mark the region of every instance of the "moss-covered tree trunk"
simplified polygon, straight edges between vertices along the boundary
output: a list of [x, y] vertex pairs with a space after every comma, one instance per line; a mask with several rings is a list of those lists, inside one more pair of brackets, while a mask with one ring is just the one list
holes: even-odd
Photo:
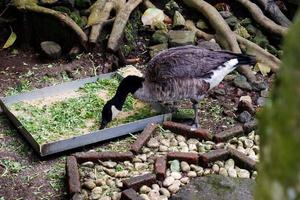
[[283, 63], [274, 86], [271, 99], [266, 106], [260, 117], [260, 126], [262, 150], [262, 154], [260, 170], [260, 176], [258, 179], [256, 194], [256, 200], [279, 200], [300, 199], [300, 64], [299, 60], [300, 52], [300, 12], [299, 12], [291, 28], [284, 41], [284, 50]]

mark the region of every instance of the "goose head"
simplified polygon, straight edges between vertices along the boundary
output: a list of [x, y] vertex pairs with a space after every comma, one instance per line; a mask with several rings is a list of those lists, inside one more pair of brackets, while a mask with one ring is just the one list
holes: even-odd
[[121, 111], [125, 101], [129, 93], [130, 93], [134, 94], [138, 89], [142, 88], [143, 84], [144, 78], [136, 76], [127, 76], [121, 81], [113, 98], [108, 101], [107, 102], [104, 106], [102, 110], [102, 120], [100, 125], [100, 129], [102, 129], [106, 127], [108, 123], [112, 121], [113, 119], [117, 117], [118, 113]]

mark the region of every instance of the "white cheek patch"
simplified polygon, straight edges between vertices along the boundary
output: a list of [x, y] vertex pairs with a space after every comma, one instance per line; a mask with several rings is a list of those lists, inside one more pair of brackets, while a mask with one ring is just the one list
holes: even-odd
[[119, 110], [114, 106], [111, 107], [112, 115], [112, 119], [116, 118], [116, 117], [120, 111], [121, 110]]

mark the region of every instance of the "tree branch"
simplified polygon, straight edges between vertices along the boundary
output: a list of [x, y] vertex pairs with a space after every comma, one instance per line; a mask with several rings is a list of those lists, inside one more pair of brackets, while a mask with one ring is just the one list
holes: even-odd
[[274, 22], [263, 14], [262, 10], [255, 4], [250, 1], [251, 0], [234, 0], [236, 1], [243, 5], [250, 13], [253, 19], [260, 25], [266, 29], [272, 32], [282, 36], [285, 35], [288, 29], [285, 27], [279, 25]]
[[109, 39], [108, 44], [108, 48], [113, 51], [116, 52], [119, 48], [119, 44], [123, 34], [124, 30], [125, 27], [129, 19], [129, 17], [131, 13], [142, 1], [143, 0], [129, 0], [119, 11], [116, 16], [111, 33]]
[[[222, 17], [216, 9], [211, 5], [203, 0], [183, 0], [183, 2], [189, 6], [194, 8], [205, 16], [208, 20], [211, 25], [216, 31], [216, 38], [223, 48], [230, 50], [236, 53], [241, 53], [241, 51], [237, 41], [236, 36], [234, 32], [232, 32], [230, 28]], [[242, 66], [238, 68], [238, 71], [248, 78], [247, 79], [251, 82], [255, 82], [256, 78], [254, 74], [250, 69], [250, 68], [246, 66]]]

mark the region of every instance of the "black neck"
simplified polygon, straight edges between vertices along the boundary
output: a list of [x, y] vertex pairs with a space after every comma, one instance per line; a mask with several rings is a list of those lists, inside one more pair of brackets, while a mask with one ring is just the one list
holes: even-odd
[[123, 105], [129, 93], [130, 93], [134, 94], [137, 90], [143, 86], [142, 84], [144, 80], [145, 79], [137, 76], [128, 76], [123, 79], [118, 87], [118, 88], [115, 95], [114, 96], [111, 100], [113, 105], [119, 110], [122, 110]]

